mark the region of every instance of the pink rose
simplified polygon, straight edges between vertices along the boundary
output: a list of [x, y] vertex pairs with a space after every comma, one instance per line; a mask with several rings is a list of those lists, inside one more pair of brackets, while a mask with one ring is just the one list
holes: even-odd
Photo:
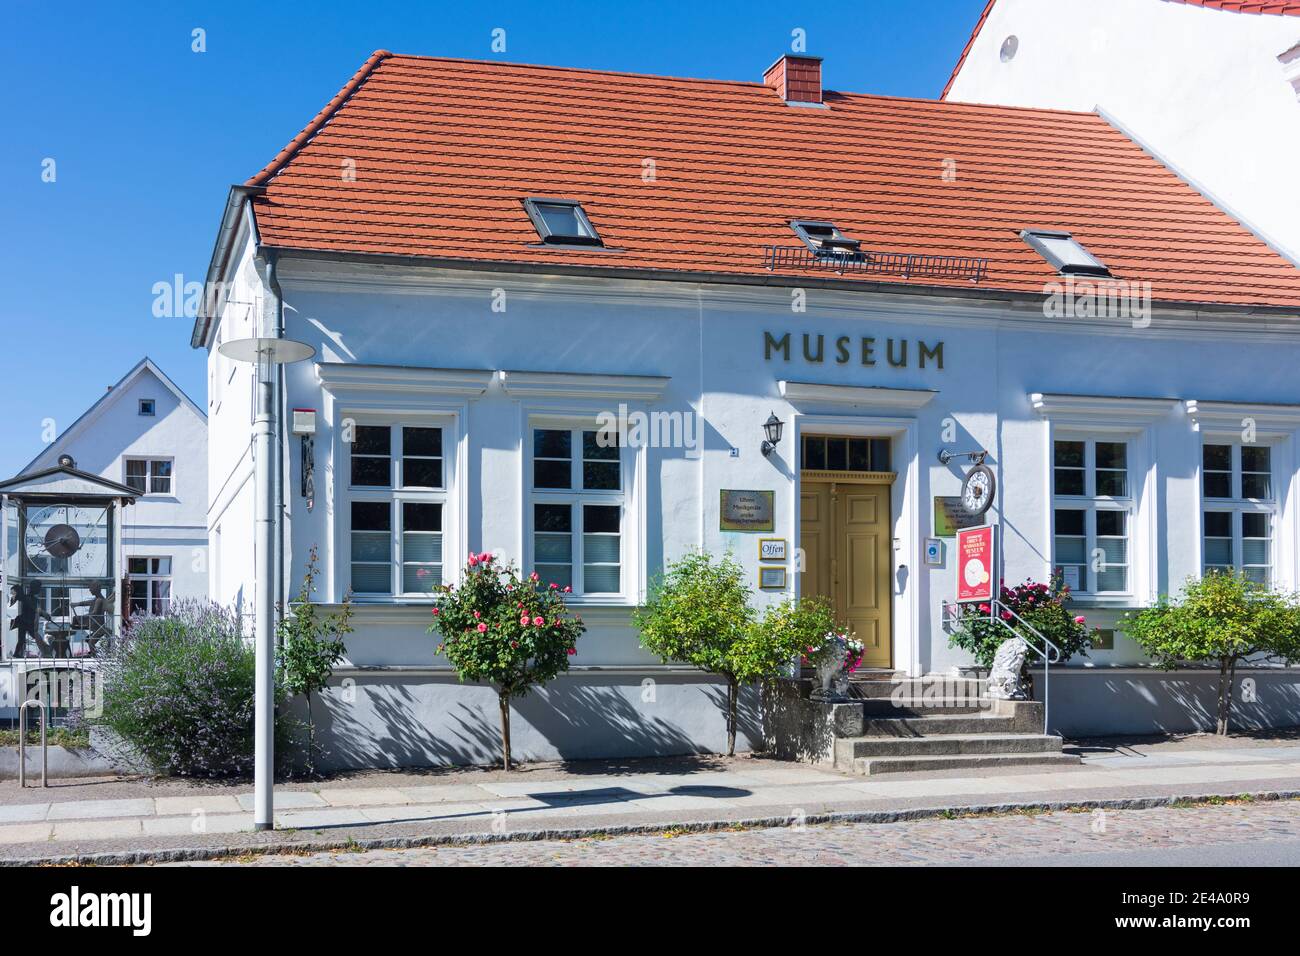
[[473, 616], [477, 619], [481, 618], [481, 612], [477, 611], [473, 611]]
[[570, 586], [566, 586], [562, 589], [563, 593], [571, 593], [571, 589], [572, 590]]
[[478, 564], [478, 560], [475, 555], [471, 554], [468, 558], [468, 566], [472, 568]]
[[540, 575], [535, 571], [529, 575], [529, 580], [535, 582], [540, 579]]
[[481, 633], [486, 632], [487, 628], [487, 624], [482, 622], [477, 625], [477, 630]]
[[535, 616], [532, 620], [533, 625], [539, 627], [543, 626], [545, 622], [544, 618], [540, 616]]
[[576, 648], [571, 647], [567, 649], [567, 654], [571, 656], [576, 655]]
[[437, 607], [433, 607], [432, 610], [432, 614], [436, 616], [440, 613], [440, 609]]
[[526, 614], [520, 617], [520, 624], [525, 626], [529, 623], [529, 619]]
[[1084, 625], [1086, 622], [1086, 618], [1082, 615], [1074, 618], [1074, 623], [1080, 625]]

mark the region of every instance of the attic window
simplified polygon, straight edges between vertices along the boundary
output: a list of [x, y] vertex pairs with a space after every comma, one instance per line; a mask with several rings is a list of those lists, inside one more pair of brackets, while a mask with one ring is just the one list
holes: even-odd
[[860, 251], [860, 242], [846, 237], [833, 223], [823, 221], [792, 220], [790, 224], [793, 231], [816, 255], [823, 256], [854, 254]]
[[1080, 275], [1107, 278], [1112, 276], [1107, 266], [1093, 256], [1068, 232], [1041, 230], [1025, 230], [1020, 233], [1021, 238], [1063, 275]]
[[543, 242], [550, 244], [570, 245], [575, 244], [601, 246], [603, 242], [578, 202], [568, 200], [529, 198], [524, 201], [525, 208]]
[[138, 414], [141, 416], [151, 417], [156, 415], [156, 409], [155, 400], [151, 399], [140, 399], [138, 405]]

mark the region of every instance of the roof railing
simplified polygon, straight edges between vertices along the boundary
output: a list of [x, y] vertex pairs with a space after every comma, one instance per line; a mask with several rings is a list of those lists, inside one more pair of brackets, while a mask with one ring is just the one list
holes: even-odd
[[766, 245], [764, 249], [764, 266], [770, 271], [781, 269], [816, 269], [832, 271], [839, 274], [858, 273], [900, 276], [905, 279], [918, 278], [966, 279], [972, 282], [980, 282], [987, 273], [987, 259], [974, 257], [855, 251], [831, 251], [815, 252], [806, 246], [778, 246]]

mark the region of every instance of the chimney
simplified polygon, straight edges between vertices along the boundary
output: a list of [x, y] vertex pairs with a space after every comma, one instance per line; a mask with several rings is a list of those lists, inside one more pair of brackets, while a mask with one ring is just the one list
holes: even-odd
[[781, 57], [764, 72], [764, 83], [779, 93], [787, 103], [822, 104], [821, 57], [785, 54]]

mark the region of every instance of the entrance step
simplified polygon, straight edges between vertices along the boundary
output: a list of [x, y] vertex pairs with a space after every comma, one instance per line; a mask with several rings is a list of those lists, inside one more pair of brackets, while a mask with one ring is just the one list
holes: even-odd
[[992, 768], [1034, 766], [1069, 766], [1081, 763], [1081, 757], [1057, 752], [1037, 753], [1005, 753], [886, 757], [863, 757], [853, 759], [851, 766], [853, 772], [868, 776], [892, 773], [923, 772], [946, 770], [969, 770], [973, 771]]
[[973, 734], [952, 734], [918, 737], [872, 736], [838, 739], [835, 743], [837, 763], [844, 764], [859, 758], [876, 757], [942, 756], [1039, 753], [1060, 752], [1062, 745], [1061, 737], [1038, 734], [977, 733]]
[[920, 717], [949, 714], [971, 714], [990, 713], [996, 708], [993, 701], [968, 698], [914, 698], [900, 697], [863, 698], [858, 701], [866, 718], [893, 718]]
[[895, 696], [917, 699], [936, 698], [981, 698], [987, 686], [987, 679], [965, 678], [928, 677], [924, 678], [849, 680], [849, 694], [856, 698], [877, 699]]
[[951, 712], [928, 709], [913, 713], [907, 712], [882, 718], [872, 717], [869, 711], [863, 723], [863, 736], [906, 738], [971, 734], [1013, 734], [1020, 730], [1014, 717], [981, 713]]

